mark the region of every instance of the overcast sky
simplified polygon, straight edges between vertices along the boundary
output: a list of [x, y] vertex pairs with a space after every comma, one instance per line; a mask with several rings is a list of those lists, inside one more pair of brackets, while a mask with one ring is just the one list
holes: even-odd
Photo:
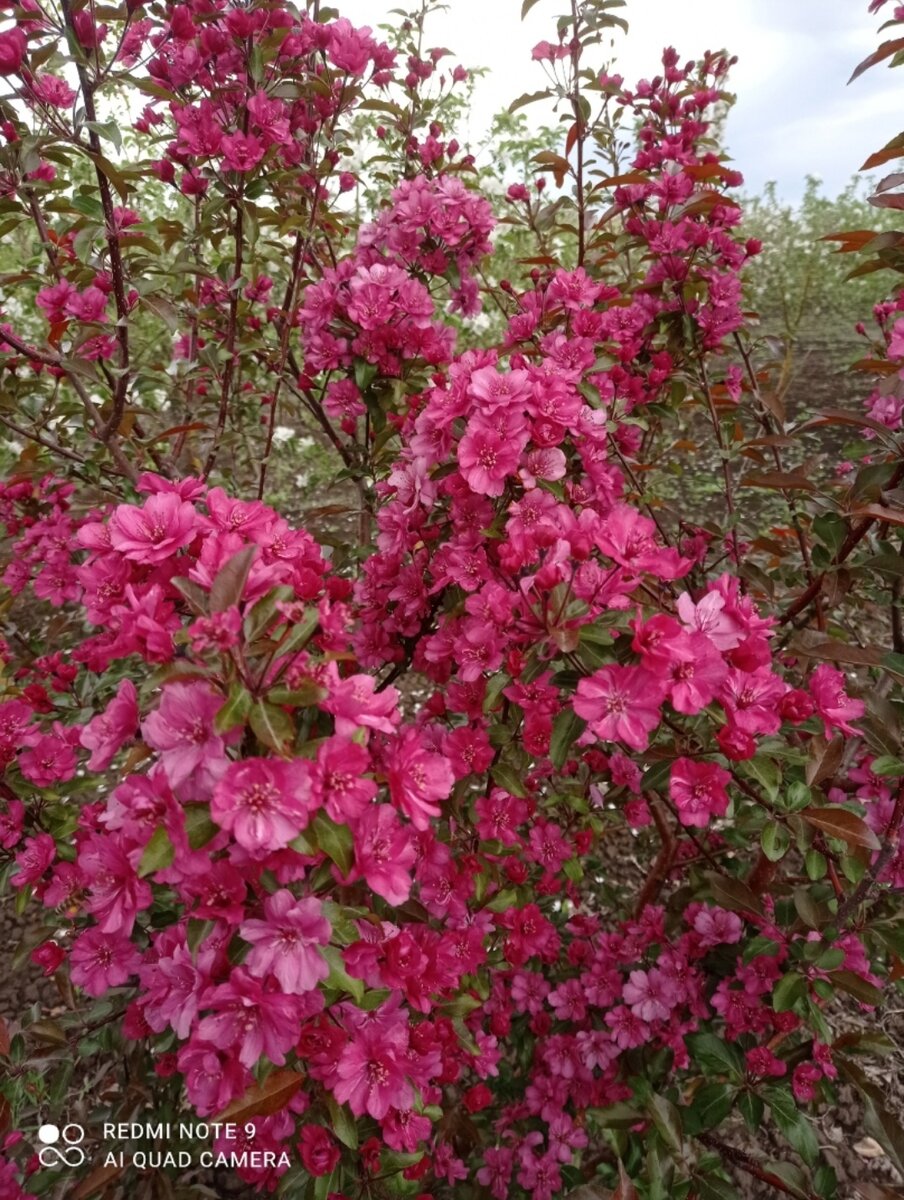
[[[728, 147], [750, 190], [758, 191], [768, 179], [777, 181], [781, 195], [791, 200], [799, 196], [806, 173], [821, 177], [829, 194], [840, 190], [868, 155], [901, 130], [904, 93], [904, 68], [893, 71], [878, 66], [847, 86], [852, 69], [878, 45], [878, 20], [867, 13], [867, 0], [630, 0], [621, 13], [629, 20], [630, 32], [616, 41], [616, 67], [629, 83], [655, 74], [661, 48], [673, 44], [683, 59], [696, 57], [704, 50], [725, 48], [740, 58], [731, 79], [739, 100], [728, 122]], [[472, 121], [474, 135], [479, 135], [491, 114], [524, 92], [546, 86], [542, 68], [530, 60], [531, 47], [555, 30], [551, 17], [568, 7], [559, 0], [540, 0], [523, 24], [519, 20], [521, 0], [448, 0], [448, 12], [432, 17], [426, 44], [446, 46], [464, 66], [487, 66], [491, 73], [478, 84]], [[414, 7], [405, 0], [335, 0], [336, 6], [356, 24], [378, 25], [391, 19], [389, 9]], [[540, 105], [526, 110], [529, 119], [539, 119]]]

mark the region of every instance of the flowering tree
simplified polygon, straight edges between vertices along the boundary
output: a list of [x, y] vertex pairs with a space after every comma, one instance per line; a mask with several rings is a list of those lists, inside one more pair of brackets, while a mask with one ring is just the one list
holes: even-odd
[[[843, 1078], [862, 1095], [864, 1125], [902, 1169], [902, 1138], [864, 1061], [886, 1048], [871, 1016], [901, 977], [904, 789], [899, 731], [901, 466], [897, 302], [877, 313], [885, 337], [869, 361], [884, 381], [868, 412], [828, 412], [788, 428], [743, 301], [742, 268], [759, 251], [730, 192], [740, 184], [709, 133], [732, 62], [722, 53], [688, 64], [668, 49], [657, 76], [633, 89], [591, 64], [593, 47], [620, 18], [621, 0], [584, 0], [534, 52], [550, 86], [513, 106], [554, 98], [567, 127], [562, 151], [536, 154], [537, 179], [513, 180], [500, 212], [532, 248], [521, 281], [494, 279], [488, 261], [495, 216], [473, 163], [441, 125], [463, 73], [423, 47], [424, 11], [407, 22], [396, 50], [311, 0], [304, 15], [271, 3], [54, 7], [27, 0], [2, 32], [4, 222], [31, 225], [37, 259], [4, 281], [2, 422], [27, 445], [0, 491], [9, 597], [0, 719], [2, 877], [21, 914], [34, 913], [16, 955], [54, 977], [67, 1011], [0, 1027], [6, 1145], [4, 1196], [55, 1195], [60, 1170], [29, 1155], [38, 1123], [83, 1124], [88, 1158], [73, 1194], [209, 1195], [162, 1135], [107, 1162], [100, 1126], [198, 1118], [216, 1127], [207, 1165], [230, 1164], [251, 1187], [315, 1199], [389, 1196], [731, 1198], [736, 1172], [803, 1200], [837, 1194], [812, 1123]], [[307, 423], [330, 449], [356, 521], [329, 552], [265, 501], [278, 422]], [[810, 446], [840, 427], [860, 437], [831, 480], [811, 478]], [[699, 462], [718, 474], [718, 507], [690, 508], [680, 473]], [[364, 182], [386, 200], [358, 224], [349, 199]], [[481, 306], [501, 313], [503, 337], [487, 346]], [[123, 104], [138, 139], [120, 152]], [[760, 1151], [768, 1133], [787, 1148], [774, 1159]]]

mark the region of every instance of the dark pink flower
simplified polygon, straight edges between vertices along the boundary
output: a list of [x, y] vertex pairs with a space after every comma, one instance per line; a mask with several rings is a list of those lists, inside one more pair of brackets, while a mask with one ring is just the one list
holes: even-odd
[[303, 1127], [298, 1145], [300, 1156], [305, 1169], [315, 1178], [330, 1174], [335, 1168], [341, 1156], [334, 1139], [322, 1125], [307, 1124]]

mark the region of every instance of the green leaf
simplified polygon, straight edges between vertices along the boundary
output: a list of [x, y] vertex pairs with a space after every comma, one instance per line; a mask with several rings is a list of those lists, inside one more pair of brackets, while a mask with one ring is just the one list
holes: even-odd
[[236, 605], [241, 601], [245, 585], [258, 550], [257, 545], [253, 544], [244, 547], [229, 559], [214, 578], [210, 592], [210, 607], [212, 612], [222, 612]]
[[253, 698], [241, 683], [234, 683], [225, 702], [216, 715], [214, 725], [216, 732], [222, 734], [247, 722], [253, 703]]
[[524, 93], [511, 103], [507, 111], [511, 114], [515, 112], [519, 109], [541, 100], [551, 98], [553, 94], [549, 89], [544, 90], [531, 93]]
[[685, 1042], [693, 1060], [705, 1073], [723, 1074], [739, 1082], [744, 1076], [744, 1059], [740, 1050], [712, 1033], [703, 1032], [685, 1036]]
[[765, 1106], [761, 1098], [755, 1092], [745, 1091], [738, 1097], [737, 1106], [749, 1130], [753, 1133], [758, 1132], [764, 1116]]
[[294, 597], [294, 589], [284, 585], [274, 589], [254, 603], [244, 620], [243, 630], [245, 641], [252, 642], [264, 633], [277, 613], [277, 606], [281, 603], [292, 601]]
[[286, 754], [295, 737], [295, 726], [290, 717], [280, 707], [258, 700], [251, 708], [250, 717], [250, 725], [259, 742], [281, 755]]
[[312, 679], [302, 680], [298, 688], [276, 688], [267, 693], [267, 698], [271, 703], [282, 706], [290, 706], [294, 708], [306, 708], [315, 705], [326, 696], [327, 691]]
[[521, 20], [523, 21], [532, 8], [540, 1], [538, 0], [523, 0], [521, 11]]
[[726, 1083], [713, 1082], [706, 1084], [695, 1093], [691, 1104], [684, 1112], [685, 1127], [691, 1136], [703, 1131], [715, 1128], [727, 1119], [734, 1105], [735, 1089]]
[[789, 1088], [763, 1088], [763, 1096], [777, 1125], [791, 1146], [801, 1157], [808, 1166], [814, 1167], [819, 1157], [819, 1145], [813, 1128], [808, 1118], [799, 1110]]
[[278, 654], [282, 656], [296, 652], [304, 647], [319, 625], [319, 612], [315, 606], [306, 610], [302, 620], [294, 624], [278, 646]]
[[138, 878], [144, 878], [168, 867], [172, 864], [175, 856], [175, 849], [165, 828], [161, 825], [153, 833], [142, 854], [137, 870]]
[[567, 759], [570, 751], [577, 739], [586, 727], [586, 721], [576, 715], [571, 707], [566, 707], [555, 719], [551, 735], [549, 757], [556, 768], [561, 768]]
[[697, 1200], [740, 1200], [739, 1193], [726, 1181], [714, 1175], [703, 1177], [698, 1177], [694, 1184]]
[[828, 863], [826, 857], [820, 852], [812, 849], [806, 852], [805, 861], [805, 867], [808, 877], [813, 881], [818, 881], [826, 876], [828, 869]]
[[784, 857], [790, 844], [790, 834], [785, 826], [776, 821], [770, 821], [764, 826], [761, 836], [761, 847], [767, 859], [772, 862], [778, 862]]
[[757, 756], [743, 763], [744, 773], [754, 778], [763, 788], [769, 798], [773, 800], [777, 797], [782, 783], [782, 775], [778, 764], [773, 760], [758, 754]]
[[835, 514], [826, 514], [816, 518], [813, 522], [813, 531], [816, 537], [830, 550], [833, 555], [840, 549], [846, 537], [847, 527], [843, 519]]
[[350, 976], [346, 969], [341, 951], [338, 947], [329, 945], [320, 947], [320, 952], [330, 967], [330, 972], [322, 986], [345, 992], [352, 996], [356, 1003], [360, 1003], [364, 999], [365, 986], [364, 981]]
[[662, 1095], [654, 1094], [650, 1097], [647, 1107], [656, 1128], [666, 1145], [676, 1152], [680, 1152], [682, 1147], [683, 1139], [682, 1125], [680, 1113], [674, 1104]]
[[192, 849], [198, 849], [210, 842], [219, 831], [219, 826], [211, 819], [209, 809], [206, 804], [187, 804], [184, 810], [186, 831], [189, 844]]
[[773, 991], [773, 1007], [776, 1012], [791, 1011], [798, 1002], [806, 997], [808, 990], [806, 978], [794, 972], [787, 972], [776, 985]]
[[326, 1092], [326, 1101], [330, 1116], [330, 1128], [341, 1143], [351, 1150], [356, 1150], [358, 1146], [358, 1138], [357, 1123], [344, 1105], [340, 1105], [329, 1092]]
[[499, 763], [491, 770], [492, 778], [497, 785], [512, 796], [523, 799], [528, 795], [519, 776], [512, 767], [504, 763]]
[[317, 812], [307, 831], [309, 838], [313, 838], [317, 845], [339, 868], [343, 875], [348, 876], [354, 860], [352, 833], [347, 826], [334, 823], [322, 810]]
[[904, 762], [891, 756], [886, 755], [875, 758], [870, 766], [871, 773], [877, 776], [886, 777], [899, 777], [904, 776]]

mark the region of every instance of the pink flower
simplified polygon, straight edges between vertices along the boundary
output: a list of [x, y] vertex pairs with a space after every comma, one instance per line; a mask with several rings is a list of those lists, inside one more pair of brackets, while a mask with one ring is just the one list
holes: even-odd
[[415, 828], [422, 831], [429, 828], [430, 820], [440, 815], [439, 801], [448, 797], [456, 780], [447, 758], [424, 749], [421, 735], [415, 729], [405, 729], [389, 749], [387, 777], [392, 801], [411, 821]]
[[42, 788], [51, 786], [55, 783], [69, 780], [75, 775], [78, 761], [74, 749], [64, 737], [59, 735], [64, 728], [55, 722], [55, 733], [37, 735], [30, 747], [18, 755], [18, 764], [22, 773], [29, 781]]
[[679, 1000], [678, 992], [673, 982], [659, 970], [654, 968], [649, 971], [639, 970], [631, 971], [622, 991], [623, 1000], [630, 1006], [633, 1013], [643, 1021], [668, 1020], [672, 1010]]
[[102, 714], [95, 717], [81, 730], [80, 745], [92, 751], [87, 765], [91, 771], [102, 771], [108, 767], [123, 744], [134, 736], [138, 728], [139, 714], [136, 689], [131, 680], [125, 679], [120, 684], [116, 694]]
[[474, 492], [490, 496], [501, 496], [504, 490], [507, 477], [516, 473], [524, 443], [524, 437], [504, 437], [493, 428], [480, 422], [472, 421], [458, 445], [457, 456], [462, 475]]
[[815, 703], [817, 712], [823, 722], [826, 737], [830, 739], [835, 729], [849, 735], [854, 735], [858, 732], [848, 723], [862, 716], [865, 711], [865, 705], [863, 701], [849, 697], [845, 690], [845, 676], [826, 662], [816, 668], [809, 680], [809, 689]]
[[710, 639], [700, 633], [693, 632], [685, 635], [676, 642], [674, 656], [668, 672], [671, 680], [670, 701], [676, 711], [691, 715], [701, 712], [714, 698], [728, 673], [728, 667]]
[[284, 1065], [286, 1053], [297, 1041], [299, 1026], [299, 1005], [296, 997], [268, 991], [242, 967], [236, 967], [228, 982], [211, 989], [204, 999], [203, 1006], [214, 1011], [199, 1022], [196, 1034], [219, 1049], [235, 1053], [240, 1063], [249, 1068], [255, 1065], [262, 1057], [277, 1065]]
[[365, 774], [371, 769], [370, 756], [365, 748], [345, 737], [335, 736], [323, 741], [318, 749], [316, 762], [311, 773], [312, 788], [325, 807], [330, 819], [339, 824], [351, 824], [361, 816], [378, 791], [376, 783]]
[[714, 816], [721, 817], [727, 809], [729, 800], [726, 787], [731, 777], [729, 772], [716, 764], [701, 762], [687, 758], [678, 758], [671, 767], [669, 791], [677, 810], [680, 822], [686, 826], [705, 827]]
[[331, 35], [328, 53], [331, 62], [345, 72], [355, 77], [363, 74], [376, 49], [376, 45], [370, 35], [372, 30], [368, 25], [356, 30], [347, 18], [340, 18], [332, 23], [329, 27]]
[[15, 861], [18, 869], [9, 882], [15, 888], [20, 888], [38, 882], [56, 857], [56, 845], [52, 835], [41, 833], [35, 836], [27, 838], [24, 847], [16, 856]]
[[66, 310], [69, 315], [79, 320], [87, 322], [106, 322], [106, 312], [107, 296], [101, 289], [95, 286], [90, 286], [81, 293], [76, 292], [70, 295], [66, 303]]
[[25, 811], [23, 803], [16, 799], [8, 801], [0, 811], [0, 848], [10, 849], [17, 844], [22, 835]]
[[26, 56], [27, 50], [27, 41], [24, 32], [17, 27], [0, 33], [0, 75], [7, 76], [12, 75], [18, 72]]
[[332, 927], [323, 915], [320, 901], [311, 896], [298, 900], [286, 889], [282, 889], [264, 899], [264, 920], [253, 919], [245, 921], [240, 928], [241, 937], [254, 946], [246, 960], [247, 969], [262, 978], [272, 972], [284, 992], [299, 994], [310, 990], [329, 975], [329, 966], [318, 949], [329, 942]]
[[100, 996], [111, 988], [122, 984], [137, 971], [141, 960], [138, 950], [123, 933], [105, 933], [97, 927], [91, 927], [77, 938], [70, 953], [71, 981], [92, 996]]
[[76, 93], [62, 78], [47, 73], [43, 73], [30, 81], [31, 93], [39, 100], [53, 107], [62, 109], [71, 107], [76, 97]]
[[224, 740], [215, 732], [214, 720], [223, 703], [223, 697], [203, 682], [174, 683], [165, 686], [158, 708], [147, 717], [142, 726], [144, 740], [152, 748], [161, 752], [161, 762], [170, 785], [176, 788], [201, 768], [224, 758], [225, 750]]
[[579, 681], [573, 703], [575, 713], [589, 722], [591, 731], [602, 741], [621, 741], [636, 750], [645, 750], [649, 742], [649, 735], [660, 723], [664, 687], [656, 677], [642, 667], [610, 665]]
[[236, 132], [222, 138], [221, 147], [224, 168], [241, 172], [246, 172], [256, 167], [263, 157], [266, 149], [262, 140], [254, 134], [245, 134], [241, 132]]
[[391, 1108], [409, 1109], [413, 1100], [413, 1091], [404, 1071], [407, 1051], [407, 1032], [404, 1026], [368, 1025], [357, 1030], [354, 1039], [344, 1048], [336, 1068], [337, 1082], [333, 1088], [333, 1093], [337, 1101], [348, 1104], [353, 1114], [358, 1118], [365, 1113], [378, 1120], [383, 1119]]
[[211, 803], [211, 816], [218, 825], [232, 834], [238, 844], [256, 858], [284, 848], [308, 825], [312, 806], [311, 785], [308, 764], [300, 760], [286, 761], [277, 759], [249, 758], [230, 764], [216, 785]]
[[220, 1054], [210, 1045], [191, 1040], [179, 1048], [177, 1065], [185, 1080], [186, 1094], [200, 1116], [208, 1116], [221, 1112], [231, 1101], [243, 1093], [251, 1080], [248, 1070], [232, 1057]]
[[144, 881], [140, 880], [121, 843], [107, 836], [92, 834], [80, 845], [78, 863], [85, 876], [90, 892], [86, 907], [97, 919], [102, 932], [111, 933], [120, 931], [127, 936], [131, 934], [137, 913], [149, 907], [152, 899], [151, 887]]
[[376, 804], [369, 807], [354, 829], [355, 849], [355, 876], [364, 878], [371, 889], [392, 905], [402, 905], [409, 897], [412, 885], [410, 870], [416, 860], [416, 851], [409, 832], [402, 825], [394, 809], [387, 805]]
[[477, 832], [483, 840], [498, 840], [507, 846], [517, 845], [521, 840], [516, 831], [528, 817], [528, 808], [525, 802], [512, 796], [500, 788], [492, 788], [488, 796], [480, 796], [475, 803], [477, 818]]
[[193, 504], [182, 500], [174, 493], [158, 493], [150, 496], [142, 507], [123, 504], [116, 507], [109, 523], [109, 533], [112, 547], [128, 559], [147, 564], [156, 564], [174, 556], [178, 550], [190, 543], [200, 530], [199, 517]]
[[397, 709], [398, 691], [390, 686], [376, 692], [376, 681], [372, 676], [359, 674], [340, 681], [332, 663], [328, 698], [322, 701], [321, 708], [335, 716], [335, 733], [351, 738], [361, 727], [389, 733], [393, 732], [400, 719]]
[[731, 669], [720, 689], [718, 698], [733, 724], [743, 731], [752, 735], [777, 732], [781, 724], [779, 703], [787, 688], [783, 680], [766, 668], [750, 672]]

